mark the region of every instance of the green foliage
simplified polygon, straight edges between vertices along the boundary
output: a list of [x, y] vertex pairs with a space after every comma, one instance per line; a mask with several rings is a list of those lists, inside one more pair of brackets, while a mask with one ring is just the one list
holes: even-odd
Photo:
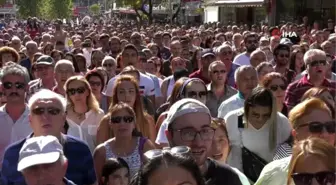
[[43, 4], [42, 0], [16, 0], [16, 3], [19, 8], [18, 11], [19, 16], [23, 18], [32, 17], [36, 17], [40, 15], [42, 8], [41, 10], [41, 5]]
[[140, 0], [116, 0], [116, 5], [117, 3], [118, 7], [129, 7], [134, 9], [138, 9], [141, 8], [142, 2], [144, 1]]
[[62, 19], [65, 18], [69, 18], [72, 14], [72, 9], [73, 3], [72, 5], [72, 0], [43, 0], [43, 4], [41, 8], [42, 10], [42, 14], [43, 18], [50, 19], [54, 19], [58, 18]]
[[101, 8], [98, 4], [95, 4], [91, 5], [89, 9], [90, 9], [90, 12], [94, 15], [99, 15], [100, 13]]
[[6, 2], [6, 0], [0, 0], [0, 6], [5, 4]]

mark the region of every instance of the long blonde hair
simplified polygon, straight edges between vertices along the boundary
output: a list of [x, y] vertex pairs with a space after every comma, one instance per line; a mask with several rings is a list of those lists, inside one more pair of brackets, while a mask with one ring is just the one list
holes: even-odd
[[[86, 101], [87, 101], [87, 105], [89, 109], [89, 110], [93, 110], [94, 112], [99, 113], [100, 108], [99, 104], [97, 100], [92, 92], [92, 90], [88, 82], [85, 78], [86, 77], [80, 76], [71, 76], [66, 82], [64, 86], [65, 91], [67, 92], [68, 88], [69, 84], [74, 81], [79, 81], [85, 84], [85, 88], [89, 91], [89, 94]], [[67, 105], [67, 110], [74, 107], [74, 105], [69, 96], [68, 93], [66, 93]]]

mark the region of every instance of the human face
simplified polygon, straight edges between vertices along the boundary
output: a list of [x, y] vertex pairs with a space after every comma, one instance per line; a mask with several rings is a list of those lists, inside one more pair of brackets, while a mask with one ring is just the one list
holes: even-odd
[[5, 53], [1, 55], [2, 60], [2, 64], [3, 66], [8, 62], [13, 61], [11, 62], [15, 62], [14, 59], [13, 55], [10, 53]]
[[93, 55], [92, 60], [94, 61], [92, 61], [95, 65], [97, 67], [101, 67], [102, 62], [105, 56], [103, 52], [99, 51], [98, 51]]
[[136, 97], [136, 88], [134, 84], [132, 82], [128, 81], [123, 81], [118, 85], [117, 92], [117, 97], [118, 101], [120, 101], [126, 103], [130, 106], [133, 107], [135, 103]]
[[254, 37], [248, 37], [246, 40], [245, 47], [246, 45], [247, 52], [251, 53], [252, 52], [258, 48], [258, 42], [256, 38]]
[[107, 60], [103, 63], [103, 67], [108, 73], [108, 74], [113, 76], [115, 75], [115, 71], [117, 66], [115, 64], [112, 60]]
[[203, 70], [207, 71], [208, 69], [210, 64], [216, 60], [215, 56], [211, 55], [209, 56], [203, 57], [201, 60], [201, 62]]
[[256, 72], [254, 69], [248, 69], [240, 73], [239, 79], [237, 83], [237, 87], [239, 91], [243, 93], [245, 97], [249, 96], [254, 88], [257, 86], [258, 80]]
[[54, 99], [40, 99], [32, 105], [31, 111], [29, 116], [30, 120], [30, 124], [35, 136], [41, 136], [52, 135], [58, 137], [63, 129], [64, 124], [65, 122], [65, 118], [66, 116], [61, 104], [58, 100]]
[[325, 91], [319, 95], [319, 98], [326, 102], [330, 105], [334, 107], [332, 108], [335, 108], [335, 100], [333, 96], [332, 96], [330, 92], [326, 91]]
[[146, 65], [144, 67], [145, 71], [149, 73], [154, 74], [156, 73], [156, 65], [153, 63], [146, 63]]
[[151, 47], [150, 48], [150, 49], [152, 56], [158, 56], [158, 51], [159, 53], [158, 47], [154, 46], [153, 46]]
[[212, 145], [212, 153], [211, 157], [216, 160], [220, 161], [225, 162], [228, 156], [230, 147], [229, 146], [228, 136], [225, 134], [222, 128], [218, 127], [215, 132], [215, 133]]
[[69, 83], [66, 89], [67, 91], [67, 95], [68, 95], [70, 99], [73, 104], [78, 104], [78, 103], [82, 104], [84, 101], [86, 105], [87, 103], [87, 99], [89, 95], [89, 91], [84, 82], [78, 80], [74, 80]]
[[182, 47], [180, 43], [178, 42], [173, 44], [172, 44], [170, 48], [172, 55], [176, 57], [179, 56], [180, 56], [180, 55], [182, 51]]
[[110, 44], [110, 48], [113, 53], [119, 52], [121, 48], [121, 46], [120, 41], [119, 41], [116, 39], [111, 39]]
[[63, 87], [68, 78], [69, 78], [74, 75], [74, 71], [72, 66], [71, 65], [63, 64], [64, 65], [59, 65], [55, 70], [55, 78], [57, 83]]
[[52, 65], [41, 64], [37, 64], [39, 65], [36, 65], [36, 72], [37, 72], [39, 77], [43, 80], [53, 80], [54, 78], [54, 69]]
[[54, 61], [56, 62], [62, 59], [62, 57], [60, 53], [59, 52], [55, 52], [52, 57], [53, 57]]
[[48, 46], [46, 47], [44, 52], [46, 53], [43, 53], [50, 56], [53, 48], [50, 46]]
[[248, 122], [251, 124], [252, 124], [255, 129], [261, 129], [269, 118], [270, 118], [271, 114], [271, 107], [269, 107], [256, 105], [254, 106], [250, 106], [250, 107], [247, 114], [248, 118]]
[[288, 65], [289, 59], [290, 54], [289, 53], [287, 50], [279, 50], [277, 55], [275, 56], [276, 62], [277, 65], [284, 66]]
[[323, 46], [322, 50], [323, 49], [324, 52], [325, 50], [325, 53], [332, 55], [334, 55], [332, 54], [336, 52], [333, 51], [334, 48], [331, 43], [327, 43]]
[[88, 81], [91, 87], [92, 91], [93, 94], [98, 95], [101, 93], [103, 84], [99, 77], [95, 76], [92, 76]]
[[127, 168], [121, 168], [117, 170], [113, 173], [109, 175], [109, 179], [107, 180], [107, 184], [105, 185], [128, 185], [129, 183], [130, 176], [128, 172]]
[[36, 165], [28, 168], [23, 171], [23, 175], [27, 184], [28, 185], [40, 185], [51, 184], [52, 181], [52, 184], [64, 184], [63, 181], [67, 168], [67, 162], [63, 164], [60, 160], [56, 162], [49, 164]]
[[169, 47], [170, 47], [170, 40], [171, 40], [170, 36], [166, 35], [165, 36], [164, 35], [162, 39], [164, 46]]
[[28, 87], [28, 86], [25, 82], [24, 77], [17, 75], [7, 75], [3, 78], [2, 87], [3, 90], [5, 97], [6, 95], [7, 103], [18, 103], [20, 104], [25, 102], [25, 91], [27, 91]]
[[232, 61], [233, 53], [231, 48], [227, 47], [228, 48], [224, 48], [220, 51], [219, 55], [219, 59], [223, 62], [225, 63], [230, 62]]
[[217, 64], [213, 66], [210, 73], [210, 76], [212, 83], [219, 84], [225, 84], [227, 77], [227, 73], [226, 68], [224, 64]]
[[85, 58], [80, 57], [76, 57], [77, 64], [80, 71], [82, 72], [86, 72], [87, 68], [86, 67], [86, 63]]
[[262, 62], [266, 62], [266, 55], [264, 53], [260, 52], [257, 53], [251, 56], [250, 61], [251, 65], [254, 67], [255, 67], [261, 63]]
[[140, 35], [136, 34], [135, 34], [131, 36], [131, 43], [135, 45], [136, 46], [141, 45], [142, 41], [142, 39]]
[[314, 133], [310, 132], [309, 127], [308, 125], [300, 127], [300, 125], [303, 125], [308, 123], [317, 122], [325, 123], [333, 120], [330, 114], [327, 112], [323, 110], [317, 109], [313, 109], [310, 113], [303, 116], [298, 120], [297, 121], [298, 128], [294, 128], [294, 135], [298, 141], [306, 139], [310, 137], [317, 137], [324, 140], [333, 145], [334, 145], [335, 141], [335, 133], [328, 133], [324, 127], [323, 131], [320, 133]]
[[258, 76], [260, 82], [263, 81], [264, 76], [269, 73], [274, 72], [274, 68], [270, 66], [264, 66], [259, 73]]
[[271, 37], [271, 40], [270, 45], [273, 52], [274, 48], [276, 48], [280, 43], [280, 38], [278, 37]]
[[186, 61], [180, 58], [176, 59], [173, 59], [171, 63], [171, 67], [173, 72], [174, 72], [178, 69], [181, 69], [186, 68]]
[[190, 53], [188, 49], [184, 49], [181, 54], [181, 57], [187, 60], [190, 60]]
[[122, 64], [124, 65], [123, 67], [129, 66], [130, 65], [134, 65], [132, 66], [137, 67], [138, 61], [138, 55], [136, 51], [132, 49], [126, 49], [122, 54]]
[[112, 129], [115, 136], [118, 137], [127, 137], [131, 136], [133, 131], [135, 127], [135, 117], [129, 113], [129, 112], [124, 109], [122, 110], [120, 110], [114, 113], [110, 116], [110, 125]]
[[303, 57], [303, 53], [299, 52], [298, 52], [295, 57], [295, 64], [296, 68], [302, 68], [304, 64]]
[[205, 85], [202, 83], [198, 81], [192, 81], [186, 86], [185, 93], [185, 97], [188, 98], [192, 98], [197, 100], [205, 104], [206, 102], [207, 91]]
[[35, 56], [33, 55], [36, 53], [38, 49], [36, 45], [34, 44], [28, 44], [26, 47], [28, 56], [33, 57], [31, 56]]
[[272, 92], [273, 96], [277, 99], [277, 102], [282, 103], [283, 103], [286, 89], [286, 85], [284, 81], [280, 78], [277, 78], [273, 79], [270, 83], [268, 87]]
[[167, 166], [163, 166], [153, 172], [148, 178], [148, 185], [158, 185], [156, 184], [165, 185], [197, 185], [195, 178], [193, 177], [191, 173], [184, 169], [180, 167], [176, 166], [171, 166], [165, 167]]
[[[192, 156], [193, 156], [197, 164], [200, 166], [204, 165], [207, 158], [211, 153], [211, 147], [214, 135], [214, 129], [210, 127], [211, 119], [209, 115], [205, 113], [190, 113], [177, 118], [172, 126], [172, 132], [170, 136], [171, 138], [171, 143], [175, 146], [186, 146], [190, 147]], [[185, 139], [192, 135], [196, 132], [198, 132], [193, 140]]]
[[326, 71], [327, 67], [326, 57], [325, 56], [315, 55], [314, 55], [307, 65], [307, 70], [309, 77], [316, 79], [321, 79], [325, 78]]

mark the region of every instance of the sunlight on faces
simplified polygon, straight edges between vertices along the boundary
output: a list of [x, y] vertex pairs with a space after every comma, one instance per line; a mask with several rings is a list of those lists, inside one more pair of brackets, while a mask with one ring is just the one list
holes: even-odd
[[[85, 83], [78, 80], [74, 80], [69, 83], [68, 84], [67, 91], [72, 89], [76, 90], [76, 93], [72, 95], [67, 92], [70, 99], [73, 104], [79, 103], [83, 103], [87, 104], [87, 100], [90, 93], [88, 89], [88, 88]], [[83, 93], [79, 92], [78, 93], [79, 89], [85, 89]]]
[[3, 67], [6, 63], [11, 61], [14, 62], [14, 58], [12, 54], [10, 53], [4, 53], [1, 55], [2, 61], [2, 62]]
[[[112, 116], [111, 114], [110, 126], [113, 131], [114, 135], [117, 137], [125, 137], [132, 136], [132, 133], [135, 128], [135, 120], [131, 121], [133, 122], [125, 122], [125, 120], [123, 120], [123, 118], [132, 116], [134, 120], [134, 118], [133, 115], [124, 109], [112, 113], [114, 114]], [[115, 122], [114, 123], [112, 119], [115, 117], [121, 117], [120, 123]]]
[[219, 63], [217, 64], [211, 65], [211, 70], [210, 75], [211, 81], [215, 83], [216, 84], [224, 84], [226, 82], [227, 76], [227, 72], [226, 67], [223, 63]]
[[95, 76], [91, 76], [88, 80], [89, 83], [92, 90], [92, 93], [97, 95], [101, 93], [102, 87], [102, 82], [99, 77]]
[[271, 107], [255, 105], [256, 106], [250, 106], [250, 107], [247, 114], [248, 115], [247, 118], [249, 123], [252, 123], [254, 128], [256, 129], [260, 129], [265, 125], [266, 121], [270, 118], [272, 109], [271, 108]]
[[67, 80], [69, 78], [74, 75], [74, 71], [72, 66], [67, 64], [61, 64], [60, 66], [59, 64], [55, 70], [55, 78], [57, 83], [62, 85], [63, 86]]
[[220, 161], [225, 162], [228, 156], [230, 148], [228, 140], [228, 137], [224, 132], [222, 128], [218, 127], [215, 132], [215, 133], [212, 145], [212, 153], [211, 157], [216, 160]]
[[269, 73], [274, 72], [274, 68], [270, 66], [264, 66], [261, 70], [258, 75], [258, 78], [260, 82], [263, 81], [265, 75]]
[[[3, 79], [2, 86], [5, 97], [6, 96], [8, 104], [9, 103], [15, 103], [24, 102], [25, 96], [25, 91], [29, 90], [28, 89], [28, 85], [25, 85], [25, 81], [23, 76], [15, 75], [6, 75]], [[22, 86], [22, 88], [18, 88], [18, 86]], [[9, 84], [10, 86], [6, 87], [8, 86], [5, 84]]]
[[136, 98], [136, 88], [132, 82], [128, 81], [124, 80], [126, 81], [122, 81], [118, 86], [117, 91], [117, 97], [118, 101], [124, 102], [125, 103], [132, 107], [134, 106]]
[[286, 89], [283, 89], [281, 88], [284, 87], [286, 88], [286, 85], [284, 81], [280, 78], [276, 78], [274, 79], [269, 83], [268, 87], [271, 91], [273, 95], [277, 100], [278, 102], [282, 102], [284, 101], [285, 93]]
[[192, 98], [197, 100], [205, 104], [206, 102], [207, 91], [205, 86], [202, 82], [196, 81], [191, 81], [185, 88], [185, 97], [188, 98]]
[[117, 170], [113, 173], [109, 175], [109, 179], [107, 180], [106, 185], [128, 185], [129, 183], [129, 174], [127, 168], [121, 168]]
[[320, 54], [315, 54], [310, 60], [307, 65], [307, 71], [309, 75], [309, 76], [321, 78], [324, 78], [326, 73], [326, 65], [320, 64], [319, 64], [315, 66], [311, 65], [315, 62], [313, 61], [326, 61], [326, 56], [318, 55]]
[[176, 166], [171, 166], [165, 167], [167, 166], [161, 166], [161, 167], [152, 173], [148, 178], [148, 185], [159, 185], [157, 184], [164, 185], [197, 185], [196, 181], [193, 177], [191, 173], [184, 169], [180, 167]]
[[257, 86], [258, 81], [257, 75], [255, 70], [251, 69], [245, 69], [245, 71], [242, 71], [239, 76], [239, 78], [237, 84], [238, 90], [242, 92], [245, 96], [251, 94], [252, 90]]
[[36, 71], [38, 76], [42, 79], [53, 79], [54, 77], [54, 69], [52, 65], [38, 64], [36, 66]]

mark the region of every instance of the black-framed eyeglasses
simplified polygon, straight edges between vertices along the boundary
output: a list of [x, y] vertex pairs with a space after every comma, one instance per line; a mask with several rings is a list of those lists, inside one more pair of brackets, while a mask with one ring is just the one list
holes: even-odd
[[24, 89], [25, 88], [25, 84], [21, 82], [17, 82], [13, 83], [11, 82], [4, 82], [3, 85], [4, 88], [7, 89], [11, 89], [15, 86], [16, 89]]
[[276, 91], [279, 89], [284, 90], [286, 90], [286, 85], [284, 84], [282, 85], [272, 85], [268, 88], [271, 90], [275, 92]]
[[324, 66], [328, 63], [327, 62], [326, 60], [316, 60], [309, 63], [309, 65], [313, 67], [320, 66]]
[[144, 153], [144, 156], [146, 160], [151, 160], [155, 158], [160, 157], [166, 152], [167, 152], [174, 155], [174, 154], [181, 155], [189, 155], [191, 153], [191, 149], [189, 147], [185, 146], [177, 146], [172, 148], [166, 147], [161, 150], [162, 149], [156, 149], [150, 150]]
[[97, 87], [101, 86], [101, 82], [89, 81], [89, 83], [91, 87], [94, 86], [99, 86]]
[[317, 134], [320, 133], [325, 129], [329, 134], [333, 134], [335, 133], [335, 129], [336, 123], [333, 121], [321, 122], [315, 121], [317, 122], [312, 122], [300, 125], [296, 128], [300, 128], [303, 127], [308, 126], [309, 132]]
[[321, 185], [333, 185], [336, 183], [335, 180], [336, 173], [335, 172], [323, 171], [324, 172], [312, 173], [295, 173], [291, 175], [295, 184], [296, 185], [312, 185], [313, 179], [315, 178], [317, 182]]
[[132, 123], [134, 120], [134, 116], [113, 116], [110, 118], [111, 122], [111, 123], [115, 124], [119, 124], [123, 121], [125, 123]]
[[45, 113], [46, 112], [50, 115], [58, 115], [61, 111], [61, 109], [54, 107], [39, 107], [32, 109], [32, 113], [36, 115], [41, 115]]
[[86, 88], [84, 87], [80, 87], [76, 88], [69, 88], [67, 91], [67, 93], [71, 96], [77, 94], [75, 93], [79, 94], [83, 94], [85, 92]]
[[181, 140], [182, 139], [184, 141], [189, 141], [187, 142], [194, 141], [197, 135], [199, 134], [202, 140], [212, 140], [214, 136], [215, 132], [215, 129], [211, 127], [206, 127], [204, 128], [203, 128], [199, 131], [197, 131], [191, 128], [187, 128], [175, 130], [172, 130], [180, 133]]
[[191, 91], [187, 92], [187, 97], [192, 98], [198, 98], [196, 97], [202, 98], [207, 96], [207, 91], [198, 91], [200, 92], [194, 91]]

